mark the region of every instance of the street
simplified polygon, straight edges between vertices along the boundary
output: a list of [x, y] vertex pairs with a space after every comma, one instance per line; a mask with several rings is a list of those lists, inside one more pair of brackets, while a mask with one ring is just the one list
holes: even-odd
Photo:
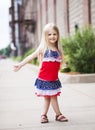
[[13, 66], [15, 62], [9, 59], [2, 59], [4, 60], [0, 60], [0, 130], [50, 130], [95, 130], [95, 83], [71, 83], [73, 84], [68, 83], [64, 83], [64, 81], [62, 81], [62, 77], [60, 78], [63, 86], [61, 96], [58, 98], [59, 100], [60, 107], [63, 114], [64, 115], [69, 119], [69, 122], [56, 122], [55, 119], [55, 114], [52, 109], [51, 107], [50, 107], [48, 115], [49, 121], [50, 122], [46, 124], [42, 124], [41, 125], [40, 120], [43, 104], [43, 98], [37, 97], [36, 98], [35, 92], [34, 83], [37, 76], [38, 68], [33, 65], [28, 64], [21, 69], [20, 71], [16, 72], [13, 71]]

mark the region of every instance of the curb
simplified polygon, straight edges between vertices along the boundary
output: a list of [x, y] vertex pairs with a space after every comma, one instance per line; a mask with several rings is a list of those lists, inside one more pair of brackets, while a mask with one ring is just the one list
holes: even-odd
[[95, 74], [72, 74], [74, 75], [61, 73], [59, 75], [61, 80], [63, 81], [61, 82], [68, 83], [95, 83]]

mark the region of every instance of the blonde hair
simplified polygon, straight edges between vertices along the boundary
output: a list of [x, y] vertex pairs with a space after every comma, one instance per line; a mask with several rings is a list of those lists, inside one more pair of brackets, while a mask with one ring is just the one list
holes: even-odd
[[46, 24], [43, 30], [40, 44], [38, 48], [39, 49], [39, 53], [44, 53], [48, 47], [47, 35], [50, 29], [52, 29], [56, 31], [58, 36], [58, 39], [56, 43], [56, 47], [60, 53], [62, 58], [62, 64], [63, 62], [63, 51], [60, 41], [60, 36], [58, 27], [53, 23], [50, 23]]

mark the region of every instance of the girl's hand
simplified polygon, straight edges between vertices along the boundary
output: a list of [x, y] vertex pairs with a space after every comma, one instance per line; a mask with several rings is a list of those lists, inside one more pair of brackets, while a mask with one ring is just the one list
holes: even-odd
[[21, 69], [22, 66], [20, 64], [16, 64], [15, 66], [14, 64], [13, 71], [15, 71], [16, 72]]

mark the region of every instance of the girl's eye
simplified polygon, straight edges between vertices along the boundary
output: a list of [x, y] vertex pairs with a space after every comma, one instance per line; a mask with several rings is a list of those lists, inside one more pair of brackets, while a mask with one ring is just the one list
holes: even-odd
[[48, 36], [54, 35], [54, 36], [58, 35], [55, 33], [53, 34], [48, 34]]

